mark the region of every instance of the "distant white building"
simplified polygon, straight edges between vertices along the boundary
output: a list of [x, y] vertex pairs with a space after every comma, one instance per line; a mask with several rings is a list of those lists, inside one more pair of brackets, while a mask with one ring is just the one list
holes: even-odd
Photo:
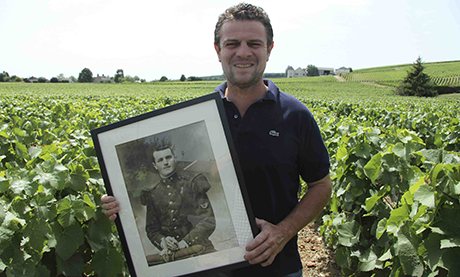
[[109, 76], [105, 76], [103, 73], [101, 77], [98, 73], [97, 75], [93, 80], [94, 83], [110, 83], [114, 82]]
[[334, 75], [335, 73], [335, 72], [334, 68], [322, 67], [318, 67], [317, 66], [318, 70], [320, 76], [330, 75]]
[[337, 71], [335, 71], [337, 75], [344, 74], [344, 73], [348, 73], [352, 72], [352, 69], [350, 68], [345, 67], [341, 67], [337, 69], [335, 70]]
[[[334, 68], [326, 67], [318, 67], [317, 66], [319, 75], [322, 76], [333, 75], [348, 72], [352, 72], [351, 68], [342, 67], [336, 70]], [[300, 77], [302, 77], [307, 76], [308, 70], [307, 72], [307, 68], [303, 68], [297, 67], [299, 68], [295, 69], [291, 66], [288, 66], [285, 73], [287, 78]]]
[[[289, 78], [298, 77], [302, 77], [307, 76], [308, 70], [307, 72], [307, 68], [303, 68], [297, 67], [299, 68], [295, 69], [291, 66], [288, 66], [286, 70], [286, 77]], [[327, 75], [333, 75], [336, 73], [335, 72], [334, 68], [322, 67], [317, 67], [320, 76]]]
[[289, 78], [296, 77], [300, 77], [307, 76], [307, 70], [299, 67], [298, 68], [294, 70], [292, 66], [288, 66], [288, 68], [286, 70], [286, 77]]

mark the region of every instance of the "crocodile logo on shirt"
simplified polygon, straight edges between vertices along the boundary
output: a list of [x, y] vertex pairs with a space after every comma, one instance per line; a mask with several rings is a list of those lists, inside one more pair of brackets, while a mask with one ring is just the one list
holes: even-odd
[[278, 134], [280, 133], [274, 130], [270, 130], [269, 133], [269, 135], [275, 137], [279, 137], [280, 134]]

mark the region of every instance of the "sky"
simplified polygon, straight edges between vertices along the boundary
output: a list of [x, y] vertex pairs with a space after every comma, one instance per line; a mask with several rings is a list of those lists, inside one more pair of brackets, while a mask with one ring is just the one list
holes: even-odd
[[[170, 79], [178, 79], [182, 76], [206, 76], [223, 74], [213, 46], [213, 32], [218, 16], [227, 8], [240, 2], [221, 0], [174, 0], [162, 1], [138, 0], [0, 0], [0, 72], [7, 71], [10, 76], [51, 78], [60, 74], [77, 77], [83, 68], [89, 68], [94, 76], [103, 74], [113, 76], [117, 69], [123, 69], [125, 75], [137, 76], [148, 81], [157, 80], [164, 76]], [[258, 1], [245, 1], [263, 7], [270, 17], [274, 31], [275, 45], [265, 72], [274, 73], [285, 72], [287, 66], [304, 68], [311, 64], [320, 67], [350, 67], [354, 69], [412, 63], [420, 56], [424, 62], [460, 60], [460, 0], [296, 0], [290, 1], [270, 0]]]

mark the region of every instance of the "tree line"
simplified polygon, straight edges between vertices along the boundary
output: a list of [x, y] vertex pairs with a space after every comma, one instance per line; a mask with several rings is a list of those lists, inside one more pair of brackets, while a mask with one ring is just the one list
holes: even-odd
[[[96, 77], [89, 68], [85, 68], [78, 74], [78, 78], [74, 77], [75, 76], [65, 77], [63, 73], [49, 79], [42, 77], [36, 77], [32, 76], [27, 78], [22, 78], [18, 76], [14, 75], [10, 76], [8, 72], [4, 71], [0, 73], [0, 82], [18, 82], [41, 83], [73, 83], [77, 82], [84, 83], [90, 83], [94, 82], [99, 83], [143, 83], [147, 81], [137, 76], [125, 75], [123, 69], [117, 69], [115, 74], [112, 76], [101, 75], [97, 74]], [[204, 78], [193, 76], [186, 77], [183, 73], [178, 80], [183, 81], [199, 81], [204, 80]], [[158, 81], [162, 82], [170, 80], [166, 76], [162, 76]]]

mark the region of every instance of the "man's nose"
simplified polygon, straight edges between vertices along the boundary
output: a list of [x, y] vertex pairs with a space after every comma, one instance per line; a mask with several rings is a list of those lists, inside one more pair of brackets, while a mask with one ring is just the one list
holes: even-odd
[[252, 53], [251, 49], [246, 43], [242, 42], [239, 46], [237, 50], [237, 55], [244, 58], [248, 57], [252, 55]]

